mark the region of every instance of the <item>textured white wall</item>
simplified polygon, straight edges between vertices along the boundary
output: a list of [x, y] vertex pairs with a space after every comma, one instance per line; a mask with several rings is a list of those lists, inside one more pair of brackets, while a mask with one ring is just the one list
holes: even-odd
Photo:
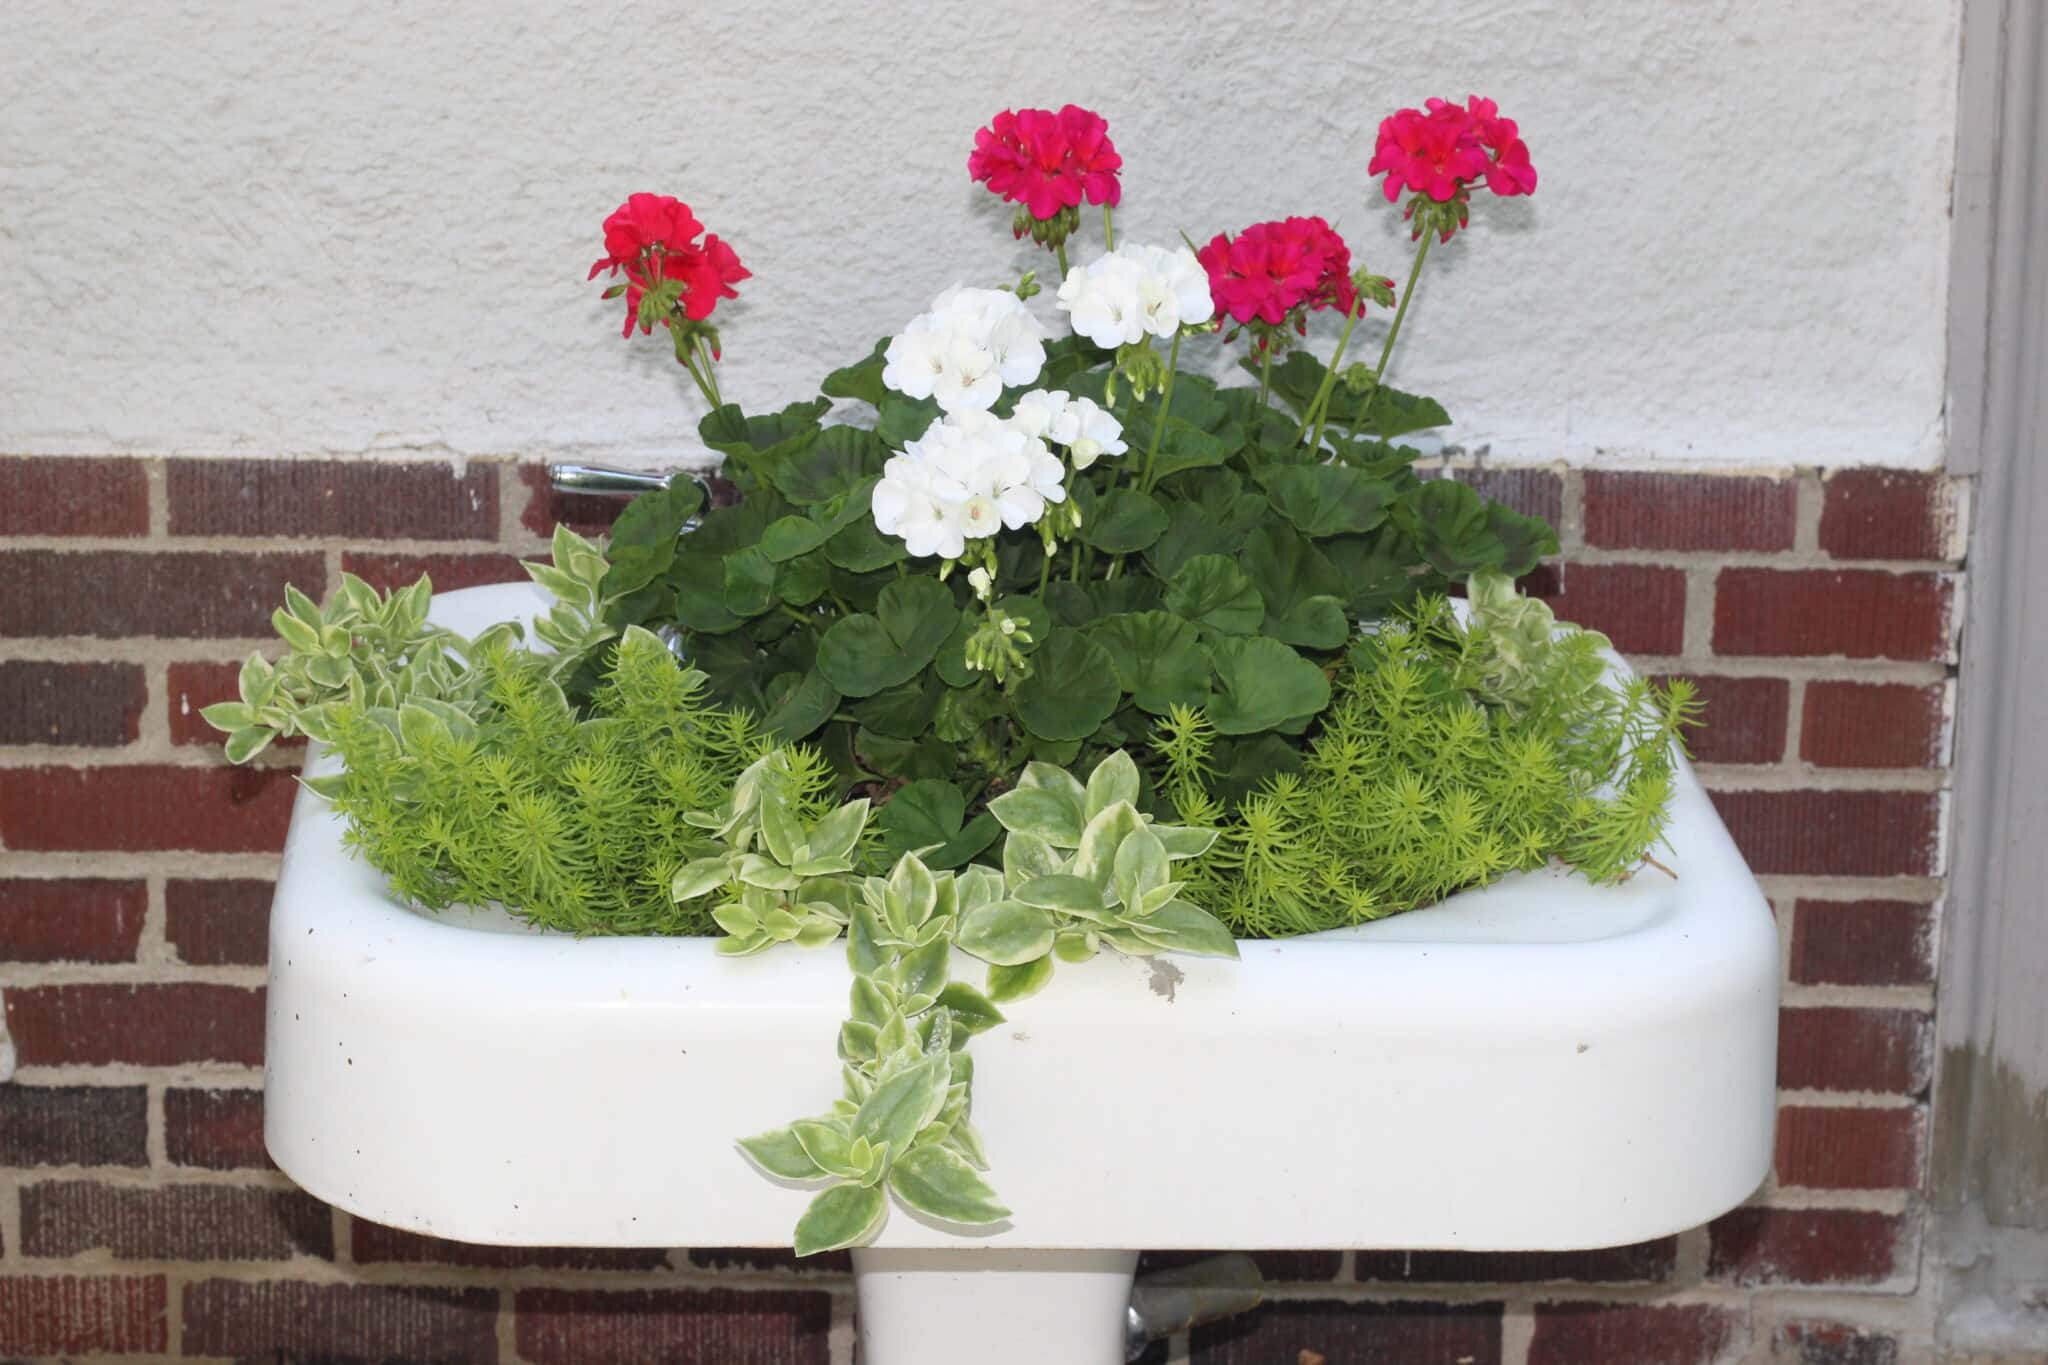
[[1168, 241], [1296, 211], [1330, 215], [1383, 274], [1404, 274], [1407, 242], [1363, 172], [1381, 114], [1432, 94], [1490, 93], [1522, 125], [1543, 181], [1532, 202], [1481, 206], [1473, 233], [1433, 256], [1395, 379], [1443, 398], [1463, 443], [1503, 459], [1931, 465], [1942, 454], [1943, 330], [1958, 0], [1442, 0], [1414, 4], [896, 3], [569, 5], [522, 0], [424, 5], [341, 0], [97, 4], [12, 0], [0, 12], [0, 451], [522, 454], [658, 463], [697, 458], [694, 393], [658, 341], [618, 339], [618, 314], [584, 280], [604, 215], [631, 190], [677, 193], [738, 249], [757, 276], [725, 311], [727, 393], [752, 407], [791, 401], [956, 281], [995, 282], [1033, 259], [963, 168], [973, 129], [1003, 105], [1081, 102], [1103, 111], [1126, 162], [1122, 233]]

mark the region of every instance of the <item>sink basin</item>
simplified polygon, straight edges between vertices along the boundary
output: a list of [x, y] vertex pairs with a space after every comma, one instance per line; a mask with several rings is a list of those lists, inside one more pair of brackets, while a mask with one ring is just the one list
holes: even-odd
[[[1696, 1225], [1743, 1201], [1768, 1171], [1774, 1111], [1777, 939], [1769, 907], [1689, 768], [1675, 797], [1664, 865], [1607, 888], [1555, 870], [1519, 875], [1420, 912], [1298, 939], [1241, 942], [1242, 960], [1101, 957], [1059, 967], [1051, 985], [973, 1042], [975, 1119], [1010, 1221], [966, 1231], [894, 1211], [874, 1249], [855, 1253], [869, 1365], [949, 1359], [1119, 1361], [1134, 1248], [1566, 1249], [1632, 1243]], [[460, 1240], [507, 1245], [784, 1245], [812, 1190], [763, 1179], [733, 1141], [824, 1108], [838, 1091], [832, 1042], [846, 1010], [849, 975], [840, 947], [721, 958], [709, 939], [582, 939], [536, 931], [494, 908], [423, 914], [394, 902], [375, 871], [343, 850], [340, 818], [301, 790], [273, 909], [266, 1059], [266, 1141], [276, 1163], [312, 1194], [379, 1223]], [[537, 589], [509, 584], [438, 596], [434, 619], [466, 633], [540, 608]], [[959, 954], [955, 976], [978, 982], [982, 966]]]

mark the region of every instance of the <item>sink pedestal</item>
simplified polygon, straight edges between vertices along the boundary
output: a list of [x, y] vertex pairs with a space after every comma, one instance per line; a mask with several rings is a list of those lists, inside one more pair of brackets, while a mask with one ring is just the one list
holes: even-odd
[[853, 1250], [861, 1359], [874, 1365], [1043, 1365], [1120, 1365], [1124, 1362], [1136, 1251], [954, 1250], [868, 1249]]

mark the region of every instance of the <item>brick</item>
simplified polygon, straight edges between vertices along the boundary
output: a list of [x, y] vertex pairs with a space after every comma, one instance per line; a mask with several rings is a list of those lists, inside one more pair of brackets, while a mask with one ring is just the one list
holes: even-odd
[[1813, 790], [1715, 790], [1710, 793], [1723, 821], [1754, 872], [1760, 875], [1884, 876], [1931, 876], [1937, 872], [1939, 797], [1929, 792]]
[[520, 1291], [515, 1298], [517, 1353], [530, 1365], [639, 1365], [656, 1360], [671, 1365], [827, 1365], [831, 1299], [822, 1291], [659, 1290], [615, 1292], [534, 1289]]
[[1626, 1362], [1630, 1365], [1712, 1365], [1722, 1359], [1724, 1351], [1747, 1336], [1747, 1313], [1710, 1305], [1616, 1305], [1585, 1303], [1537, 1304], [1527, 1365], [1587, 1365], [1591, 1362]]
[[0, 841], [15, 850], [91, 851], [116, 850], [154, 851], [183, 849], [210, 852], [273, 852], [282, 848], [296, 787], [292, 773], [282, 768], [200, 767], [161, 765], [126, 765], [86, 769], [43, 767], [0, 769]]
[[1676, 1269], [1677, 1238], [1667, 1237], [1637, 1244], [1586, 1251], [1515, 1253], [1437, 1251], [1357, 1252], [1353, 1274], [1359, 1281], [1385, 1281], [1420, 1284], [1469, 1284], [1566, 1282], [1634, 1283], [1666, 1281]]
[[263, 965], [267, 962], [268, 926], [274, 883], [256, 879], [170, 879], [165, 884], [166, 937], [182, 962], [195, 965]]
[[1763, 568], [1727, 568], [1717, 576], [1713, 636], [1713, 652], [1726, 656], [1879, 658], [1940, 661], [1948, 656], [1952, 589], [1949, 581], [1935, 573], [1895, 573], [1878, 570], [1782, 570]]
[[83, 878], [0, 878], [0, 961], [59, 962], [127, 962], [135, 959], [147, 903], [147, 884], [138, 880]]
[[1189, 1359], [1192, 1365], [1294, 1365], [1304, 1351], [1350, 1365], [1501, 1365], [1501, 1303], [1345, 1303], [1306, 1301], [1274, 1301], [1249, 1314], [1193, 1329]]
[[1936, 474], [1868, 469], [1841, 471], [1826, 477], [1818, 539], [1822, 550], [1834, 558], [1863, 559], [1941, 560], [1950, 558], [1949, 542], [1953, 515], [1947, 479]]
[[1686, 587], [1684, 570], [1669, 567], [1625, 564], [1595, 565], [1573, 563], [1557, 566], [1555, 583], [1539, 594], [1561, 618], [1607, 634], [1621, 653], [1673, 656], [1683, 651]]
[[1813, 765], [1828, 767], [1865, 768], [1925, 768], [1942, 764], [1945, 687], [1815, 680], [1807, 683], [1802, 715], [1801, 758]]
[[424, 575], [431, 577], [434, 592], [441, 593], [487, 584], [530, 581], [519, 557], [508, 554], [393, 554], [350, 551], [343, 555], [342, 567], [383, 591], [408, 586]]
[[274, 553], [0, 550], [0, 637], [191, 638], [250, 638], [271, 636], [270, 617], [290, 583], [317, 599], [325, 592], [324, 561], [317, 553]]
[[1911, 1269], [1911, 1228], [1903, 1216], [1867, 1211], [1830, 1209], [1775, 1209], [1748, 1207], [1733, 1211], [1709, 1225], [1709, 1277], [1741, 1286], [1802, 1284], [1817, 1285], [1878, 1284]]
[[116, 1187], [78, 1180], [26, 1185], [20, 1192], [23, 1251], [30, 1256], [64, 1257], [103, 1249], [118, 1259], [206, 1261], [233, 1260], [282, 1260], [301, 1254], [333, 1259], [332, 1215], [326, 1205], [301, 1191], [213, 1184]]
[[1902, 1009], [1823, 1006], [1784, 1008], [1779, 1015], [1778, 1081], [1783, 1088], [1918, 1094], [1930, 1081], [1931, 1020], [1924, 1012]]
[[667, 1253], [661, 1248], [523, 1247], [491, 1246], [463, 1243], [413, 1233], [353, 1217], [350, 1238], [352, 1257], [357, 1264], [389, 1262], [509, 1269], [526, 1267], [577, 1270], [658, 1270], [667, 1268]]
[[13, 1084], [0, 1086], [0, 1167], [77, 1166], [147, 1166], [147, 1093], [141, 1086], [44, 1086]]
[[1819, 1321], [1801, 1321], [1781, 1325], [1773, 1335], [1771, 1361], [1778, 1365], [1896, 1365], [1900, 1358], [1898, 1340], [1888, 1335], [1873, 1334], [1847, 1324]]
[[0, 536], [142, 536], [148, 533], [148, 497], [146, 472], [140, 460], [100, 457], [0, 456]]
[[225, 1356], [266, 1362], [403, 1361], [410, 1365], [488, 1365], [499, 1360], [496, 1337], [497, 1295], [496, 1290], [277, 1281], [250, 1282], [215, 1279], [187, 1285], [183, 1295], [183, 1352], [189, 1356]]
[[1778, 1113], [1775, 1166], [1778, 1181], [1782, 1186], [1827, 1189], [1915, 1189], [1919, 1188], [1924, 1114], [1919, 1108], [1850, 1108], [1783, 1106]]
[[263, 1049], [264, 1007], [262, 989], [190, 983], [139, 985], [88, 984], [10, 988], [5, 993], [6, 1027], [14, 1039], [21, 1065], [99, 1065], [122, 1062], [146, 1066], [171, 1066], [188, 1063], [213, 1062], [261, 1065]]
[[1688, 745], [1699, 762], [1729, 764], [1776, 764], [1784, 757], [1788, 726], [1790, 683], [1785, 678], [1687, 675], [1704, 707], [1701, 726], [1688, 733]]
[[83, 747], [116, 747], [135, 742], [148, 695], [143, 670], [139, 665], [110, 663], [68, 663], [0, 660], [0, 744], [43, 744]]
[[1448, 477], [1473, 488], [1484, 497], [1503, 504], [1522, 515], [1540, 518], [1556, 528], [1562, 522], [1564, 476], [1554, 471], [1537, 467], [1490, 466], [1479, 468], [1455, 468], [1439, 471], [1436, 477]]
[[222, 1170], [272, 1167], [264, 1144], [262, 1091], [251, 1088], [170, 1088], [163, 1094], [166, 1154], [173, 1165]]
[[846, 1251], [830, 1252], [799, 1258], [788, 1248], [741, 1247], [737, 1248], [694, 1248], [688, 1252], [690, 1265], [716, 1270], [785, 1271], [808, 1275], [837, 1274], [851, 1275], [852, 1271], [851, 1257]]
[[168, 1350], [167, 1287], [163, 1276], [103, 1277], [0, 1275], [0, 1352], [43, 1358], [74, 1355], [146, 1353], [159, 1356]]
[[262, 537], [320, 537], [496, 540], [498, 527], [498, 467], [486, 462], [470, 462], [458, 476], [449, 464], [395, 463], [367, 460], [244, 460], [176, 459], [166, 462], [170, 534]]
[[[1258, 1251], [1250, 1253], [1264, 1278], [1270, 1283], [1296, 1283], [1327, 1282], [1335, 1278], [1341, 1266], [1341, 1253], [1333, 1251]], [[1137, 1270], [1140, 1276], [1159, 1270], [1178, 1268], [1221, 1254], [1213, 1251], [1148, 1251], [1141, 1255]]]
[[550, 487], [546, 465], [530, 463], [519, 466], [519, 476], [528, 493], [521, 515], [521, 524], [529, 531], [543, 538], [550, 537], [556, 525], [561, 524], [582, 535], [595, 538], [604, 535], [629, 500], [623, 497], [579, 495], [557, 493]]
[[1797, 514], [1797, 484], [1792, 479], [1663, 473], [1590, 471], [1584, 475], [1584, 536], [1588, 545], [1602, 548], [1690, 551], [1785, 551], [1793, 547]]
[[1885, 900], [1835, 901], [1801, 898], [1795, 904], [1789, 968], [1792, 981], [1804, 984], [1867, 985], [1873, 986], [1928, 985], [1934, 981], [1933, 909], [1925, 904]]
[[[203, 719], [202, 709], [217, 702], [239, 700], [240, 662], [174, 662], [167, 667], [166, 707], [170, 738], [174, 745], [218, 748], [226, 737]], [[273, 750], [303, 750], [306, 741], [302, 736], [273, 741]]]

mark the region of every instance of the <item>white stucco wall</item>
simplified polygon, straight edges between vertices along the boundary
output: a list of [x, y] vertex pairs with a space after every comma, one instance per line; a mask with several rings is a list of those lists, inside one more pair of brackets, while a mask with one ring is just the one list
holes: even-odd
[[727, 395], [754, 407], [794, 400], [953, 281], [995, 282], [1034, 258], [963, 168], [973, 129], [1004, 105], [1082, 102], [1103, 111], [1126, 162], [1122, 233], [1170, 241], [1298, 211], [1337, 218], [1359, 257], [1400, 276], [1407, 240], [1363, 173], [1381, 115], [1431, 94], [1491, 93], [1522, 126], [1543, 180], [1533, 202], [1480, 206], [1472, 234], [1433, 256], [1395, 381], [1438, 395], [1459, 419], [1455, 439], [1504, 459], [1933, 465], [1942, 455], [1943, 336], [1958, 0], [1434, 0], [1406, 5], [1173, 3], [568, 5], [526, 0], [407, 5], [348, 0], [165, 4], [13, 0], [0, 11], [0, 452], [509, 453], [663, 463], [693, 457], [696, 398], [658, 341], [621, 342], [617, 311], [584, 282], [604, 214], [634, 189], [682, 195], [756, 272], [725, 321]]

